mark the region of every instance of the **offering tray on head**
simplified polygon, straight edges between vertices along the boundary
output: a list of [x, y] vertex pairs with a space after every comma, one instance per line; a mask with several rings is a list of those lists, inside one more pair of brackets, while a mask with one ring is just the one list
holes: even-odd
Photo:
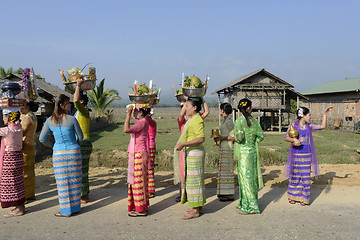
[[[96, 85], [96, 79], [89, 80], [87, 76], [84, 76], [84, 81], [80, 86], [80, 91], [85, 91], [94, 89]], [[76, 85], [77, 87], [77, 82], [75, 81], [73, 82], [64, 82], [64, 84], [67, 90], [72, 93], [75, 93]]]
[[134, 103], [148, 103], [155, 100], [155, 96], [154, 94], [134, 95], [130, 95], [129, 93], [129, 99]]
[[188, 97], [203, 97], [206, 93], [207, 88], [203, 88], [205, 87], [201, 88], [182, 88], [183, 94], [184, 95]]
[[20, 94], [20, 93], [22, 89], [18, 82], [13, 82], [9, 81], [7, 82], [6, 82], [1, 85], [2, 95], [3, 98], [15, 98], [16, 96], [16, 95]]
[[180, 103], [183, 102], [187, 101], [186, 100], [186, 96], [185, 98], [184, 94], [179, 94], [175, 95], [175, 96]]

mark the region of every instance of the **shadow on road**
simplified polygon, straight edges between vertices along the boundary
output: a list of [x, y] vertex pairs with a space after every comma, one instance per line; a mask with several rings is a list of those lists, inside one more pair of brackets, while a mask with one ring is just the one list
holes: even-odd
[[348, 177], [353, 174], [344, 174], [346, 175], [342, 177], [336, 175], [336, 172], [328, 172], [324, 174], [318, 176], [318, 178], [314, 178], [312, 182], [311, 194], [311, 198], [310, 205], [317, 199], [322, 192], [323, 192], [326, 194], [330, 193], [333, 184], [334, 178], [348, 178]]

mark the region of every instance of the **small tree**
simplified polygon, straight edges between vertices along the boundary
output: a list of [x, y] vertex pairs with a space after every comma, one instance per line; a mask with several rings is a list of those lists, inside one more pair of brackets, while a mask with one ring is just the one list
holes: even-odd
[[290, 102], [290, 111], [291, 113], [296, 114], [297, 108], [297, 101], [293, 99], [291, 99]]
[[90, 104], [94, 109], [95, 110], [98, 117], [102, 117], [104, 114], [106, 110], [114, 100], [120, 100], [121, 98], [116, 90], [111, 90], [107, 88], [104, 92], [104, 87], [105, 77], [100, 83], [100, 84], [95, 87], [96, 88], [88, 92], [88, 96], [89, 98]]
[[12, 72], [13, 74], [13, 70], [11, 66], [6, 72], [5, 69], [2, 67], [0, 67], [0, 78], [4, 78], [3, 79], [10, 75]]

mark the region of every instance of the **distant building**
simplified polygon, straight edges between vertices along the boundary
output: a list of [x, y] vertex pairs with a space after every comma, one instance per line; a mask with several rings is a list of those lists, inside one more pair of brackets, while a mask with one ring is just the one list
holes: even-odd
[[343, 80], [327, 82], [301, 93], [309, 99], [303, 102], [303, 106], [308, 107], [311, 112], [312, 120], [320, 123], [322, 118], [322, 113], [327, 106], [334, 106], [334, 108], [328, 115], [328, 126], [338, 128], [347, 131], [359, 131], [360, 125], [360, 78], [348, 78]]
[[[258, 119], [263, 129], [272, 131], [276, 129], [280, 131], [287, 128], [290, 122], [290, 118], [291, 100], [295, 100], [298, 107], [306, 97], [299, 93], [293, 90], [294, 86], [269, 72], [264, 69], [259, 70], [238, 78], [215, 91], [213, 94], [218, 94], [220, 105], [221, 98], [222, 96], [224, 102], [230, 103], [234, 109], [236, 109], [239, 101], [243, 98], [247, 98], [252, 101], [252, 107], [255, 114], [257, 113]], [[236, 110], [234, 110], [233, 115], [235, 120], [237, 116]]]

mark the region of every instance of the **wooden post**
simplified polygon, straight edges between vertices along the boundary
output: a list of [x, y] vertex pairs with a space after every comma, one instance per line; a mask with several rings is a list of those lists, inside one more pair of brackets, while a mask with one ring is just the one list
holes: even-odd
[[218, 93], [218, 112], [219, 126], [221, 125], [221, 121], [220, 110], [221, 101], [220, 97], [220, 93]]
[[281, 107], [279, 110], [279, 132], [281, 132], [281, 125], [282, 127], [281, 118]]
[[299, 96], [297, 94], [297, 109], [299, 109], [300, 105], [299, 107], [300, 103], [299, 100]]
[[274, 113], [275, 112], [271, 111], [271, 131], [273, 131], [274, 123]]
[[257, 119], [260, 125], [260, 112], [261, 112], [259, 108], [258, 113], [258, 118]]

